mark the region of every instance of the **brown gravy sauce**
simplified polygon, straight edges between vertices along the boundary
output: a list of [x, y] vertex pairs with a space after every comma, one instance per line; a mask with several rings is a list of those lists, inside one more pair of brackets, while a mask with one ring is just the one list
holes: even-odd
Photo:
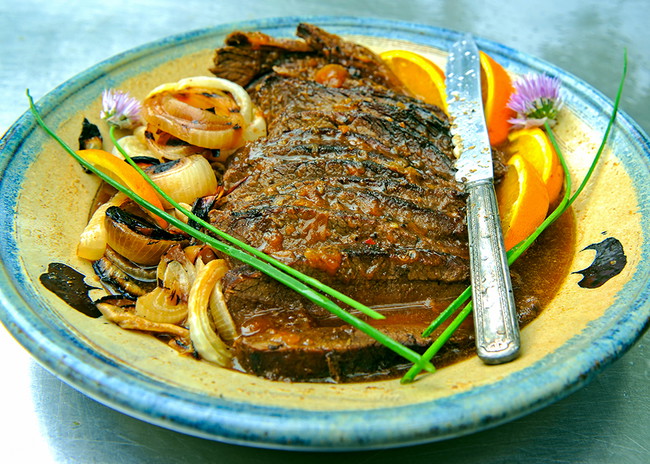
[[[537, 240], [512, 266], [513, 284], [516, 297], [519, 292], [524, 295], [535, 298], [537, 302], [535, 314], [524, 320], [524, 325], [535, 317], [553, 298], [564, 280], [569, 274], [576, 244], [575, 221], [573, 211], [569, 210], [544, 232]], [[43, 285], [72, 307], [90, 317], [99, 317], [101, 314], [88, 294], [92, 287], [84, 283], [84, 276], [69, 266], [59, 263], [52, 263], [40, 279]], [[368, 321], [378, 328], [387, 325], [409, 327], [416, 333], [429, 325], [437, 314], [444, 310], [451, 301], [431, 302], [430, 306], [407, 311], [394, 310], [385, 313], [386, 319], [379, 321]], [[434, 360], [439, 368], [473, 355], [473, 327], [470, 316], [454, 335], [448, 344]], [[249, 336], [276, 323], [264, 313], [260, 313], [241, 324], [242, 336]], [[344, 322], [333, 316], [320, 321], [321, 326], [339, 326]], [[394, 377], [401, 374], [402, 369], [398, 368], [387, 376]], [[375, 376], [360, 375], [357, 381], [369, 380]], [[447, 324], [443, 324], [441, 328], [434, 332], [433, 337], [440, 333]]]
[[[518, 309], [520, 316], [520, 327], [524, 326], [536, 317], [557, 293], [564, 280], [570, 273], [570, 268], [574, 255], [576, 243], [576, 229], [575, 218], [572, 210], [568, 210], [536, 240], [534, 244], [512, 265], [511, 270], [516, 302], [523, 302]], [[405, 328], [415, 335], [420, 333], [454, 300], [450, 298], [407, 310], [393, 309], [387, 312], [380, 310], [386, 317], [382, 320], [372, 320], [362, 315], [358, 316], [377, 328], [388, 326]], [[309, 319], [302, 314], [284, 310], [263, 310], [241, 322], [242, 336], [251, 336], [267, 330], [277, 330], [279, 322], [285, 337], [300, 336], [303, 325], [302, 319]], [[451, 364], [474, 354], [474, 332], [472, 318], [468, 317], [434, 359], [436, 368]], [[398, 366], [388, 372], [369, 374], [359, 374], [358, 378], [345, 381], [365, 381], [378, 378], [390, 378], [402, 375], [403, 370], [411, 366]], [[346, 324], [334, 316], [330, 316], [315, 322], [319, 327], [336, 327]], [[452, 320], [454, 315], [431, 335], [434, 340]], [[306, 323], [308, 327], [314, 324], [314, 320]]]
[[[514, 288], [515, 293], [536, 298], [540, 308], [545, 307], [557, 292], [564, 279], [570, 274], [570, 265], [573, 258], [575, 246], [575, 219], [571, 209], [565, 213], [540, 236], [536, 241], [511, 267]], [[381, 311], [387, 318], [380, 320], [367, 320], [377, 327], [388, 325], [428, 325], [432, 319], [432, 313], [437, 314], [446, 308], [454, 299], [450, 299], [438, 301], [429, 301], [427, 307], [410, 308], [406, 311], [395, 309], [385, 312]], [[255, 333], [273, 326], [273, 321], [266, 321], [268, 313], [273, 312], [264, 310], [244, 322], [244, 326], [250, 325], [255, 327], [247, 333]], [[319, 320], [319, 326], [339, 326], [344, 323], [334, 316]]]
[[542, 309], [553, 299], [566, 277], [570, 274], [570, 267], [575, 253], [576, 241], [576, 223], [573, 210], [569, 209], [539, 237], [536, 241], [512, 266], [512, 271], [520, 276], [521, 280], [518, 291], [523, 291], [537, 298]]
[[51, 263], [48, 267], [48, 271], [40, 276], [41, 283], [49, 290], [55, 294], [73, 308], [89, 317], [96, 318], [100, 317], [101, 313], [93, 301], [89, 297], [88, 292], [95, 288], [85, 283], [85, 276], [69, 266], [62, 263]]

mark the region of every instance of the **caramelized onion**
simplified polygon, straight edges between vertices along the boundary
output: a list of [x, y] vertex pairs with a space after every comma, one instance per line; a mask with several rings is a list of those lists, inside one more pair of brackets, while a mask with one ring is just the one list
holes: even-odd
[[188, 300], [191, 287], [196, 277], [196, 271], [195, 266], [179, 243], [178, 244], [171, 247], [162, 257], [157, 267], [157, 276], [160, 286], [172, 291], [177, 297], [186, 302]]
[[218, 258], [215, 252], [209, 245], [202, 244], [200, 245], [192, 245], [185, 248], [184, 251], [187, 257], [190, 261], [195, 262], [200, 259], [203, 263], [211, 261]]
[[162, 257], [157, 266], [157, 278], [163, 287], [164, 286], [170, 289], [170, 282], [166, 281], [167, 278], [176, 278], [176, 276], [167, 273], [167, 266], [174, 261], [181, 263], [186, 272], [190, 273], [193, 281], [196, 273], [194, 268], [194, 264], [190, 260], [181, 244], [176, 244], [167, 251]]
[[82, 124], [82, 130], [78, 140], [80, 150], [91, 149], [103, 149], [103, 139], [99, 130], [97, 126], [91, 123], [84, 117]]
[[168, 263], [161, 279], [162, 285], [163, 286], [168, 289], [180, 299], [187, 301], [189, 297], [189, 293], [192, 285], [195, 279], [195, 275], [194, 266], [190, 263], [183, 263], [175, 260]]
[[215, 326], [216, 331], [223, 340], [225, 342], [231, 346], [237, 336], [237, 332], [235, 324], [227, 307], [223, 293], [221, 281], [218, 281], [215, 286], [210, 296], [209, 305], [210, 313]]
[[162, 255], [173, 245], [185, 240], [185, 236], [172, 234], [145, 219], [132, 215], [121, 209], [113, 206], [107, 209], [105, 223], [107, 234], [107, 244], [122, 256], [136, 263], [144, 265], [153, 265], [158, 263]]
[[[173, 199], [180, 203], [192, 204], [198, 198], [214, 194], [217, 190], [217, 181], [215, 173], [210, 164], [203, 156], [197, 155], [193, 155], [176, 161], [162, 164], [148, 171], [149, 176], [159, 187]], [[171, 207], [163, 201], [165, 208]]]
[[163, 84], [153, 89], [146, 98], [145, 100], [159, 93], [166, 92], [177, 92], [201, 88], [226, 92], [230, 94], [238, 106], [241, 114], [244, 119], [244, 122], [249, 123], [253, 117], [253, 105], [249, 95], [243, 87], [231, 81], [222, 78], [202, 76], [197, 76], [182, 79], [174, 83]]
[[145, 134], [145, 142], [149, 150], [162, 159], [173, 160], [177, 160], [187, 156], [198, 154], [208, 157], [213, 157], [212, 150], [205, 148], [192, 145], [169, 134], [161, 130], [148, 125]]
[[158, 287], [137, 299], [135, 307], [135, 314], [148, 320], [153, 322], [173, 324], [179, 324], [185, 320], [188, 310], [187, 303], [176, 296], [171, 290], [162, 287]]
[[183, 341], [189, 338], [188, 330], [175, 324], [159, 323], [151, 321], [139, 316], [128, 310], [109, 303], [101, 302], [97, 304], [98, 308], [107, 319], [125, 329], [136, 330], [156, 333], [167, 334], [179, 338]]
[[192, 145], [212, 149], [229, 149], [234, 148], [242, 144], [245, 121], [235, 100], [223, 91], [216, 89], [191, 87], [176, 91], [162, 91], [147, 97], [143, 104], [143, 118], [152, 126]]
[[[254, 107], [248, 94], [242, 87], [235, 83], [221, 78], [200, 76], [180, 80], [175, 83], [164, 84], [151, 91], [144, 101], [142, 115], [149, 125], [147, 131], [148, 137], [147, 142], [151, 149], [170, 159], [176, 159], [197, 147], [218, 151], [212, 155], [222, 161], [246, 142], [254, 140], [266, 134], [266, 125], [261, 112]], [[189, 145], [184, 147], [182, 141]]]
[[155, 287], [155, 283], [141, 281], [130, 276], [116, 265], [116, 264], [106, 257], [93, 262], [93, 268], [96, 274], [105, 285], [110, 288], [113, 293], [117, 293], [134, 298], [144, 295]]
[[131, 277], [141, 282], [157, 282], [156, 267], [152, 266], [141, 266], [127, 259], [113, 250], [113, 249], [108, 246], [105, 253], [105, 257], [121, 270]]
[[[174, 216], [179, 220], [185, 223], [186, 225], [189, 221], [189, 218], [180, 210], [176, 208], [173, 212]], [[188, 204], [183, 202], [179, 202], [179, 205], [184, 209], [191, 212], [192, 206]]]
[[188, 304], [188, 323], [192, 342], [196, 350], [204, 359], [222, 366], [228, 365], [232, 356], [228, 347], [216, 332], [208, 312], [208, 307], [210, 296], [216, 284], [227, 271], [227, 266], [223, 260], [213, 260], [201, 267], [191, 289]]
[[[146, 129], [142, 126], [135, 129], [133, 135], [128, 135], [120, 138], [117, 142], [128, 155], [132, 158], [152, 158], [160, 161], [162, 157], [148, 146], [144, 134]], [[120, 158], [124, 157], [117, 148], [113, 147], [111, 153]]]
[[257, 108], [254, 108], [253, 113], [253, 117], [251, 121], [247, 123], [244, 133], [244, 141], [249, 142], [254, 141], [261, 137], [266, 136], [267, 131], [266, 122], [263, 116], [262, 111]]
[[124, 193], [117, 193], [107, 202], [101, 205], [93, 214], [80, 236], [77, 248], [77, 255], [82, 258], [92, 261], [100, 259], [106, 250], [107, 242], [107, 233], [105, 223], [105, 217], [107, 209], [112, 206], [118, 206], [128, 199]]

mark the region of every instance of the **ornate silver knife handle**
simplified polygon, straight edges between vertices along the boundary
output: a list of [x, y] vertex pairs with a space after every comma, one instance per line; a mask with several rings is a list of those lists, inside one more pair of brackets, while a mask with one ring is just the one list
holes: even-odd
[[497, 221], [499, 217], [494, 187], [491, 179], [484, 179], [465, 184], [468, 192], [467, 214], [469, 238], [471, 276], [477, 353], [481, 360], [487, 364], [496, 364], [508, 362], [517, 357], [520, 349], [520, 338], [512, 287], [501, 228]]
[[477, 354], [487, 364], [496, 364], [510, 361], [517, 356], [520, 348], [520, 340], [515, 306], [493, 183], [493, 166], [492, 153], [483, 108], [480, 75], [480, 51], [469, 33], [451, 45], [446, 68], [447, 102], [451, 123], [450, 130], [453, 136], [454, 148], [459, 157], [456, 163], [456, 180], [463, 183], [468, 194], [467, 214], [470, 254], [470, 261]]

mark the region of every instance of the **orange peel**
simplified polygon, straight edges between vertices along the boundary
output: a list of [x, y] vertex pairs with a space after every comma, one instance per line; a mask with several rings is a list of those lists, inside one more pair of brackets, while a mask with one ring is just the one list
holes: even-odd
[[437, 65], [430, 60], [419, 54], [405, 50], [391, 50], [380, 53], [380, 57], [414, 96], [424, 102], [438, 106], [446, 112], [446, 103], [445, 80], [444, 71]]
[[504, 153], [508, 156], [519, 154], [534, 166], [541, 178], [547, 189], [550, 203], [552, 205], [556, 203], [558, 199], [562, 188], [564, 177], [563, 169], [558, 157], [546, 133], [541, 128], [536, 127], [512, 131], [508, 137], [508, 143], [504, 148]]
[[514, 90], [511, 78], [505, 69], [491, 57], [484, 52], [480, 52], [481, 78], [481, 84], [485, 117], [491, 145], [498, 146], [506, 141], [511, 127], [509, 119], [516, 117], [515, 112], [507, 106], [511, 96]]
[[[106, 151], [98, 149], [85, 149], [76, 152], [79, 156], [99, 170], [114, 180], [135, 193], [142, 198], [161, 210], [164, 210], [161, 200], [154, 188], [129, 164], [125, 161]], [[150, 213], [160, 226], [164, 228], [168, 225], [166, 221], [153, 213]]]
[[518, 154], [511, 157], [508, 163], [509, 169], [496, 188], [497, 199], [506, 250], [510, 249], [529, 236], [545, 220], [549, 206], [547, 189], [534, 166], [524, 158]]

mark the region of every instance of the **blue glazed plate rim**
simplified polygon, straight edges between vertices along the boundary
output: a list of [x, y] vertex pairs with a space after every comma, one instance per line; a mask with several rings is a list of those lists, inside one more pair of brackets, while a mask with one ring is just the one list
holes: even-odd
[[[627, 290], [604, 315], [568, 342], [562, 353], [554, 352], [536, 363], [497, 382], [424, 404], [367, 410], [313, 411], [255, 405], [224, 400], [191, 392], [153, 380], [134, 369], [118, 364], [75, 339], [54, 315], [37, 311], [25, 296], [19, 261], [13, 241], [13, 218], [4, 216], [0, 221], [0, 255], [3, 264], [0, 270], [0, 319], [19, 342], [45, 367], [67, 383], [108, 406], [154, 424], [193, 435], [234, 443], [283, 449], [344, 450], [383, 448], [435, 441], [462, 435], [498, 425], [539, 409], [575, 391], [630, 348], [648, 327], [650, 318], [647, 259], [643, 259], [635, 275], [626, 285]], [[454, 41], [461, 33], [440, 28], [397, 21], [343, 17], [285, 17], [234, 23], [178, 35], [147, 44], [111, 58], [74, 77], [45, 96], [37, 103], [45, 115], [55, 111], [58, 105], [78, 89], [119, 67], [134, 63], [152, 50], [173, 50], [181, 45], [228, 33], [233, 30], [266, 30], [270, 28], [292, 28], [301, 21], [311, 22], [337, 33], [399, 38], [439, 48]], [[477, 38], [482, 49], [504, 60], [517, 72], [532, 70], [558, 76], [573, 97], [572, 105], [600, 108], [607, 115], [613, 106], [605, 96], [577, 78], [550, 64], [499, 44]], [[32, 136], [35, 126], [33, 118], [26, 112], [9, 130], [0, 143], [0, 167], [4, 174], [11, 162], [29, 163], [29, 153], [18, 156], [23, 141]], [[619, 113], [618, 130], [634, 147], [639, 159], [635, 159], [647, 177], [650, 142], [638, 125], [623, 113]], [[0, 203], [6, 212], [14, 209], [20, 186], [19, 179], [4, 176], [0, 182]], [[507, 402], [486, 402], [479, 399], [496, 396], [509, 398]], [[641, 206], [645, 231], [649, 214], [645, 202]], [[606, 119], [596, 117], [594, 123], [605, 125]], [[648, 258], [648, 249], [644, 247], [643, 258]]]

